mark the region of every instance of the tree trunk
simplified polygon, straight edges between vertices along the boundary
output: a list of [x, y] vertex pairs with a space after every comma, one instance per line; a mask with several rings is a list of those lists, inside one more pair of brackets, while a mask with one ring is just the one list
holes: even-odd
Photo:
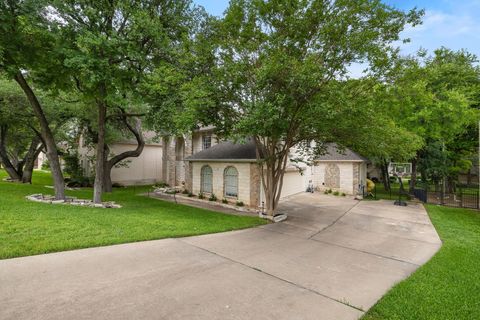
[[111, 178], [111, 174], [112, 166], [107, 162], [106, 161], [105, 170], [104, 180], [103, 184], [104, 192], [109, 193], [111, 193], [113, 190], [113, 184]]
[[98, 204], [102, 202], [102, 195], [104, 186], [105, 162], [105, 147], [106, 125], [106, 119], [107, 107], [104, 101], [98, 102], [98, 116], [97, 120], [98, 126], [97, 138], [96, 157], [95, 178], [94, 185], [94, 189], [93, 202]]
[[382, 179], [383, 181], [385, 191], [389, 191], [391, 190], [390, 179], [388, 171], [388, 163], [386, 159], [382, 159], [381, 166]]
[[[131, 133], [135, 136], [137, 142], [137, 146], [135, 150], [129, 150], [115, 156], [109, 160], [105, 161], [104, 184], [104, 192], [112, 192], [112, 188], [111, 171], [114, 166], [120, 162], [128, 158], [135, 157], [139, 157], [144, 149], [145, 143], [142, 132], [141, 127], [141, 121], [137, 118], [135, 118], [136, 123], [133, 127], [128, 121], [124, 111], [122, 109], [122, 120]], [[105, 157], [108, 158], [109, 149], [106, 145], [106, 153]]]
[[104, 178], [103, 185], [103, 192], [112, 192], [111, 170], [112, 169], [109, 164], [108, 157], [110, 153], [110, 149], [108, 145], [106, 144], [103, 146], [105, 147], [104, 158], [105, 159], [104, 164], [104, 175], [103, 180]]
[[41, 134], [45, 144], [47, 158], [49, 161], [54, 183], [55, 195], [55, 199], [60, 200], [65, 199], [65, 184], [59, 159], [58, 152], [54, 137], [40, 103], [33, 91], [28, 84], [20, 70], [15, 76], [15, 80], [20, 86], [26, 95], [32, 108], [34, 113], [39, 121], [41, 130]]
[[410, 182], [409, 187], [409, 193], [413, 195], [416, 186], [417, 174], [417, 157], [416, 157], [411, 161], [412, 165], [412, 170]]
[[0, 126], [0, 159], [3, 164], [5, 170], [11, 179], [15, 181], [19, 181], [21, 180], [21, 176], [15, 167], [10, 160], [10, 157], [9, 157], [7, 152], [5, 142], [6, 144], [6, 137], [8, 129], [9, 128], [5, 125], [1, 125], [3, 126]]
[[255, 138], [257, 153], [257, 160], [260, 164], [260, 170], [265, 199], [265, 205], [266, 213], [269, 218], [273, 218], [277, 209], [283, 186], [283, 180], [290, 147], [286, 144], [280, 147], [277, 141], [266, 138], [266, 143], [261, 143], [259, 137]]
[[38, 157], [40, 153], [43, 149], [43, 145], [42, 143], [39, 147], [40, 141], [41, 143], [40, 138], [36, 137], [34, 137], [32, 141], [31, 145], [23, 161], [24, 163], [23, 171], [22, 176], [22, 183], [27, 183], [31, 184], [32, 182], [32, 177], [35, 161]]

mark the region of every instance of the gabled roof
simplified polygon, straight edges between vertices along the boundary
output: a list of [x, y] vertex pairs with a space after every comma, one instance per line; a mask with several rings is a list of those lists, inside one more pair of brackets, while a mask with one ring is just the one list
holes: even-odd
[[333, 143], [327, 143], [326, 146], [326, 151], [324, 155], [321, 155], [316, 158], [316, 161], [337, 161], [366, 162], [370, 160], [360, 155], [348, 148], [342, 149], [338, 148], [337, 144]]
[[239, 143], [234, 143], [229, 141], [220, 143], [186, 158], [187, 161], [226, 161], [230, 160], [233, 161], [252, 162], [256, 161], [256, 151], [255, 142], [251, 140], [243, 144]]

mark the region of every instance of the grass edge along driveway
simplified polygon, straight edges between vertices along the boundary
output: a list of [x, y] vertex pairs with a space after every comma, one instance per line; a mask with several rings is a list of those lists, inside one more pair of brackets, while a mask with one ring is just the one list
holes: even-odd
[[362, 320], [399, 319], [405, 320], [410, 319], [420, 320], [425, 319], [445, 320], [480, 319], [480, 212], [467, 209], [450, 208], [432, 205], [425, 205], [430, 217], [443, 243], [442, 248], [429, 262], [420, 268], [412, 275], [392, 288], [383, 298], [366, 313]]
[[[38, 171], [34, 173], [33, 184], [29, 185], [5, 182], [6, 174], [0, 169], [0, 259], [3, 259], [84, 248], [158, 239], [197, 235], [235, 230], [252, 227], [266, 223], [263, 219], [247, 216], [235, 216], [144, 197], [137, 194], [148, 191], [149, 187], [143, 187], [115, 189], [113, 193], [105, 195], [104, 200], [112, 200], [122, 205], [122, 209], [89, 208], [57, 204], [57, 205], [37, 203], [26, 200], [24, 196], [35, 193], [52, 194], [53, 190], [45, 186], [52, 185], [50, 173]], [[93, 191], [89, 188], [76, 191], [68, 191], [67, 195], [90, 200]]]

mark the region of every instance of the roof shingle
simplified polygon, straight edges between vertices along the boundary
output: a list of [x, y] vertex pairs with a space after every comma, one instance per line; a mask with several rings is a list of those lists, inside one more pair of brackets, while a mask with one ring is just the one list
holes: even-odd
[[326, 151], [324, 155], [321, 155], [316, 158], [317, 161], [360, 161], [364, 162], [369, 160], [368, 159], [360, 155], [348, 148], [342, 149], [338, 148], [337, 144], [333, 143], [327, 143], [326, 146]]
[[199, 152], [191, 156], [186, 158], [186, 160], [191, 161], [214, 160], [235, 160], [252, 161], [252, 162], [256, 160], [256, 151], [255, 142], [251, 140], [243, 144], [230, 142], [231, 141], [222, 142], [207, 149]]

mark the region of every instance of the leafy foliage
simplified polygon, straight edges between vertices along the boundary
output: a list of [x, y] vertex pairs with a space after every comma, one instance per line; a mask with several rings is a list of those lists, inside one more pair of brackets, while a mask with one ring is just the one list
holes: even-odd
[[400, 39], [399, 34], [407, 24], [415, 25], [420, 22], [421, 13], [414, 10], [407, 13], [397, 10], [378, 1], [338, 1], [232, 0], [222, 20], [217, 23], [218, 43], [215, 52], [216, 61], [215, 82], [217, 104], [212, 121], [220, 135], [239, 140], [254, 139], [258, 148], [259, 160], [263, 166], [262, 177], [268, 214], [273, 216], [282, 188], [284, 171], [292, 147], [307, 146], [312, 139], [318, 141], [320, 148], [322, 142], [335, 141], [346, 146], [359, 137], [355, 133], [364, 131], [363, 119], [372, 120], [372, 110], [349, 102], [347, 89], [352, 82], [344, 82], [348, 75], [348, 67], [354, 62], [368, 62], [371, 74], [379, 75], [391, 66], [391, 58], [397, 56], [397, 51], [391, 44]]

